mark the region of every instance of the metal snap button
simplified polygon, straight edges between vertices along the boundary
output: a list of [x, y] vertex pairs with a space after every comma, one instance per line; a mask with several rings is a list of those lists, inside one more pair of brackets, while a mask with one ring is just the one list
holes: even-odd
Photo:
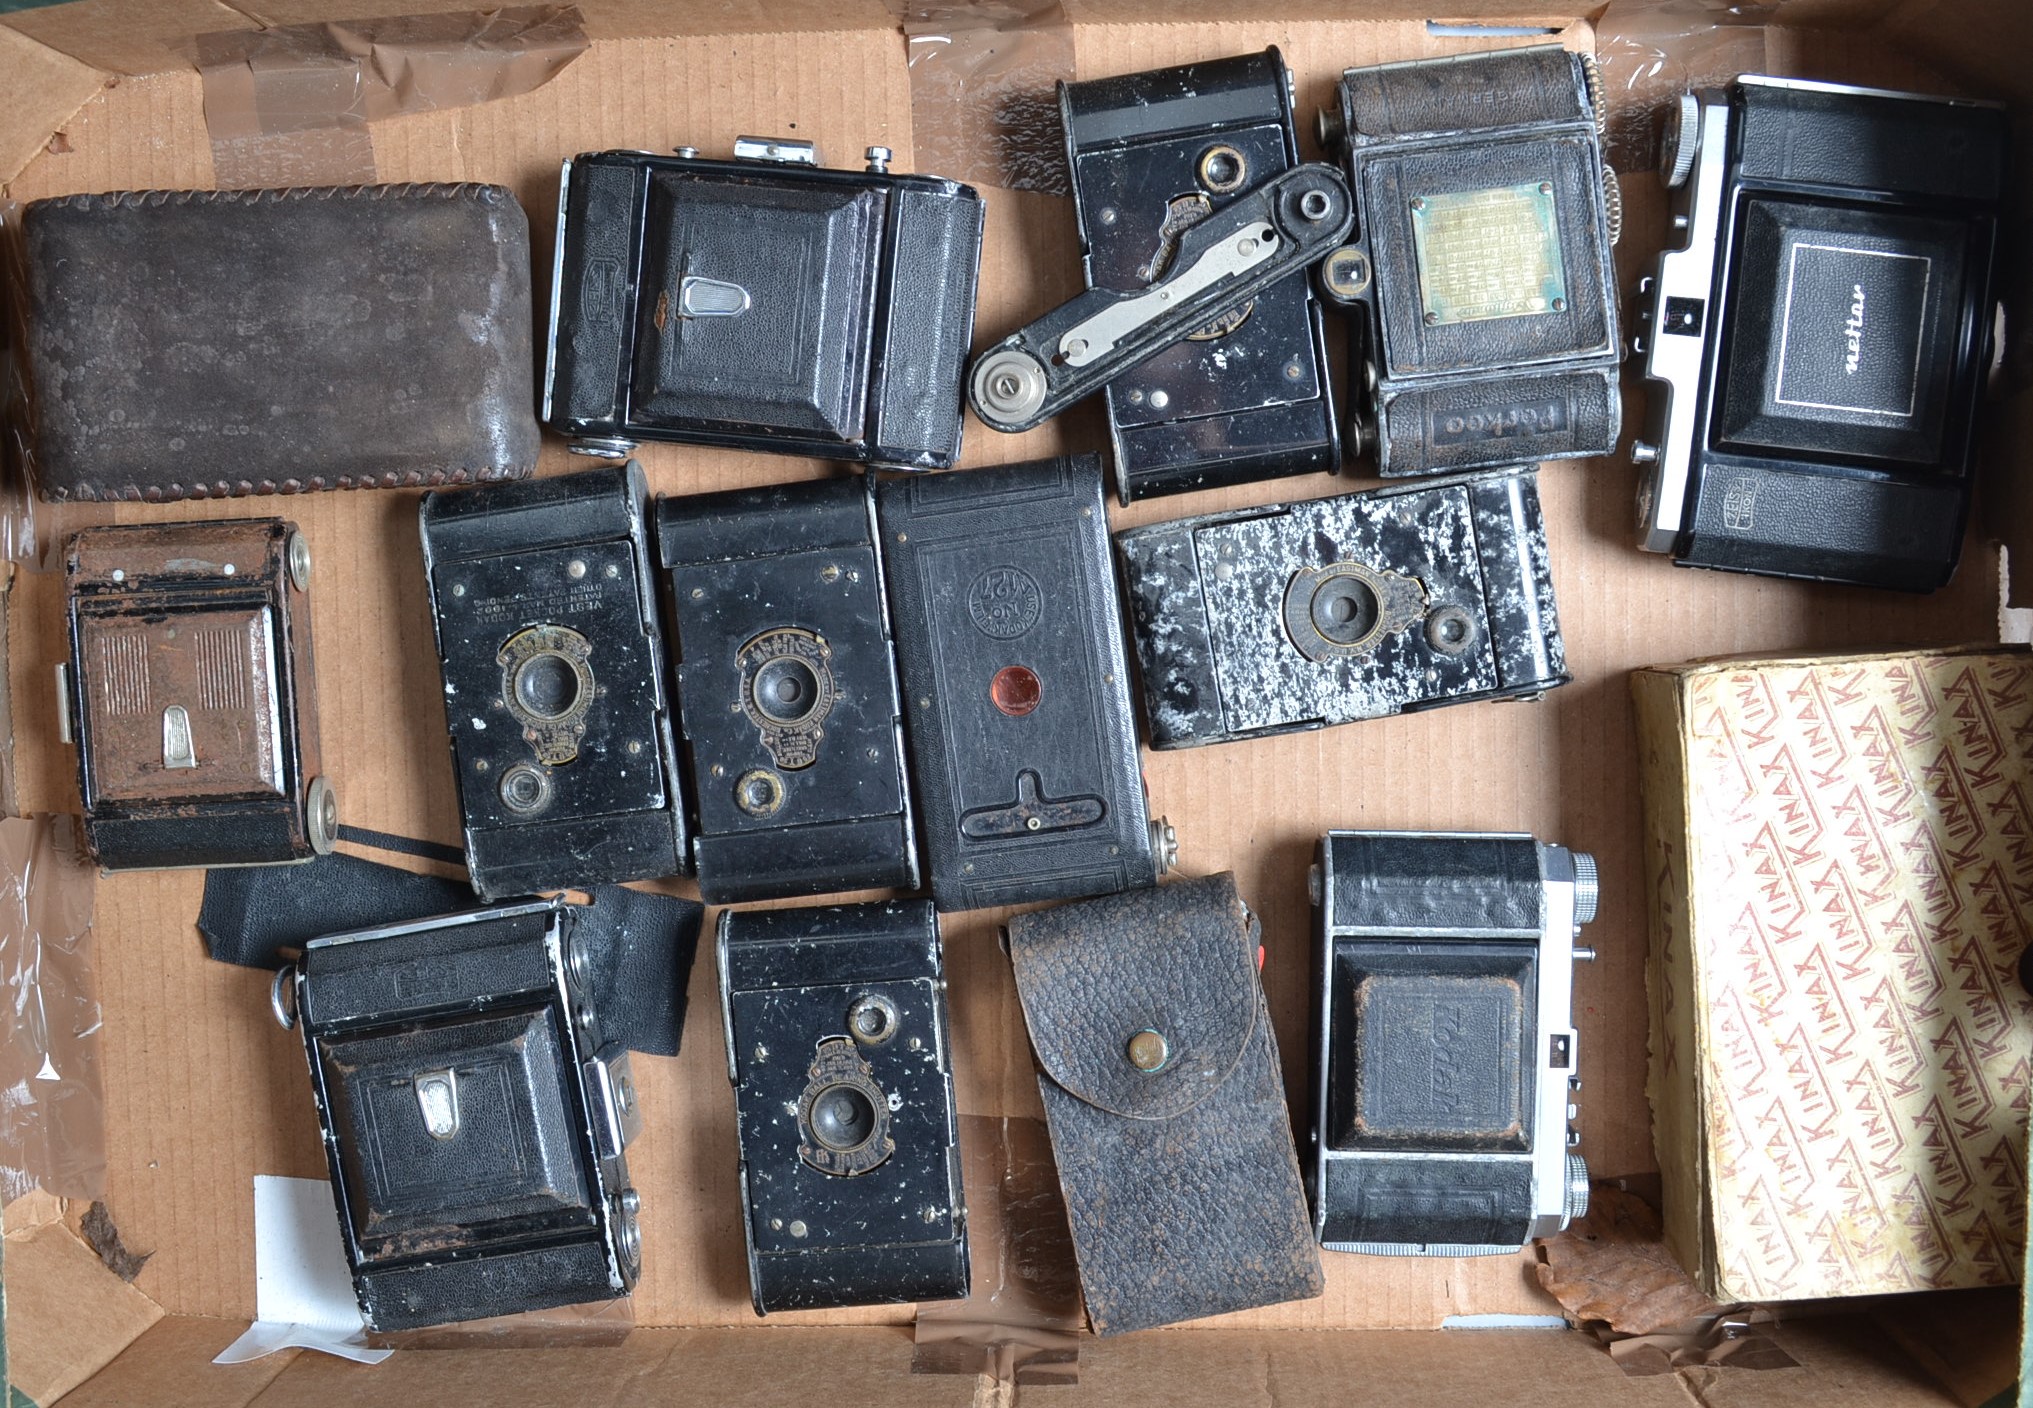
[[1129, 1041], [1126, 1054], [1131, 1064], [1142, 1073], [1154, 1073], [1162, 1069], [1169, 1059], [1169, 1048], [1164, 1036], [1153, 1030], [1146, 1029], [1135, 1034]]

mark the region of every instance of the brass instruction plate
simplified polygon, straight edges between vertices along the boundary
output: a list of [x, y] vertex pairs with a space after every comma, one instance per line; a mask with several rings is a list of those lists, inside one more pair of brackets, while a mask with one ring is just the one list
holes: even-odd
[[1429, 326], [1566, 311], [1567, 304], [1555, 200], [1551, 183], [1534, 183], [1418, 197], [1410, 204], [1425, 323]]

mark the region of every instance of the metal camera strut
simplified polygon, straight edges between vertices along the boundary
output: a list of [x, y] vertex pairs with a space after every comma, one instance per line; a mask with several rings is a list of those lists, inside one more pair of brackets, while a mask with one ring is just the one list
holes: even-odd
[[969, 402], [982, 421], [997, 431], [1018, 432], [1040, 424], [1195, 329], [1231, 313], [1277, 280], [1318, 260], [1342, 241], [1353, 225], [1353, 203], [1346, 183], [1332, 167], [1310, 163], [1284, 173], [1184, 231], [1167, 277], [1140, 290], [1089, 289], [994, 345], [975, 360], [968, 381]]

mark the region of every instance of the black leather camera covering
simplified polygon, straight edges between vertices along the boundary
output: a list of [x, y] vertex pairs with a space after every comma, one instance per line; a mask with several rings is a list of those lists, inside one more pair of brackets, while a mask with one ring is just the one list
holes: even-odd
[[1099, 894], [1154, 883], [1158, 873], [1129, 699], [1116, 579], [1110, 565], [1099, 458], [1082, 456], [877, 482], [876, 494], [910, 753], [932, 895], [942, 911]]
[[914, 469], [949, 468], [960, 449], [963, 366], [972, 334], [983, 206], [973, 189], [940, 178], [839, 170], [785, 162], [606, 152], [577, 156], [567, 166], [559, 241], [558, 288], [545, 400], [548, 423], [569, 435], [673, 440], [805, 454]]
[[[957, 1298], [968, 1294], [969, 1262], [943, 970], [936, 914], [928, 900], [904, 900], [862, 905], [722, 912], [719, 939], [723, 1009], [736, 1103], [752, 1296], [758, 1313]], [[834, 1110], [826, 1144], [817, 1130]]]
[[422, 184], [280, 190], [119, 192], [37, 200], [23, 210], [27, 314], [22, 363], [31, 392], [32, 448], [39, 492], [45, 499], [174, 499], [521, 478], [535, 469], [539, 435], [532, 409], [529, 238], [525, 215], [508, 189], [480, 184]]
[[[475, 890], [485, 898], [684, 873], [689, 867], [666, 693], [660, 612], [648, 556], [645, 487], [640, 469], [632, 464], [515, 484], [427, 494], [419, 514], [469, 870]], [[534, 692], [522, 695], [525, 667]]]
[[[1006, 937], [1031, 1041], [1090, 1320], [1097, 1334], [1112, 1334], [1319, 1295], [1325, 1285], [1304, 1199], [1273, 1034], [1258, 973], [1258, 929], [1226, 873], [1016, 916]], [[1148, 1072], [1131, 1060], [1131, 1041], [1162, 1037], [1165, 1060]]]
[[[291, 867], [234, 867], [208, 870], [197, 925], [212, 960], [272, 970], [312, 940], [333, 932], [420, 920], [472, 908], [472, 890], [460, 882], [398, 868], [341, 851]], [[581, 974], [605, 1030], [631, 1050], [664, 1057], [678, 1054], [686, 1009], [686, 991], [705, 910], [695, 900], [605, 884], [588, 890], [592, 903], [575, 910], [574, 941]], [[346, 843], [384, 849], [399, 839], [342, 825], [340, 838]], [[405, 842], [401, 849], [425, 850], [424, 843]], [[457, 851], [431, 858], [458, 862]]]
[[897, 688], [869, 492], [858, 478], [839, 478], [704, 495], [658, 498], [658, 547], [669, 580], [679, 719], [695, 810], [694, 858], [702, 897], [713, 904], [863, 889], [917, 887], [918, 867], [902, 764]]

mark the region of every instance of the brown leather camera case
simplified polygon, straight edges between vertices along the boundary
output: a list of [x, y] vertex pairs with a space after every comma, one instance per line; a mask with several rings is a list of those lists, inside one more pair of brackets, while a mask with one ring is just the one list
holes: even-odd
[[1112, 1334], [1322, 1294], [1322, 1271], [1305, 1204], [1274, 1038], [1258, 973], [1258, 926], [1238, 896], [1232, 875], [1225, 873], [1017, 916], [1006, 929], [1017, 987], [1041, 1073], [1039, 1079], [1090, 1320], [1097, 1334]]
[[473, 183], [218, 192], [124, 192], [37, 200], [23, 210], [24, 356], [33, 461], [42, 498], [162, 500], [519, 478], [534, 470], [539, 442], [533, 402], [528, 221], [507, 189]]

